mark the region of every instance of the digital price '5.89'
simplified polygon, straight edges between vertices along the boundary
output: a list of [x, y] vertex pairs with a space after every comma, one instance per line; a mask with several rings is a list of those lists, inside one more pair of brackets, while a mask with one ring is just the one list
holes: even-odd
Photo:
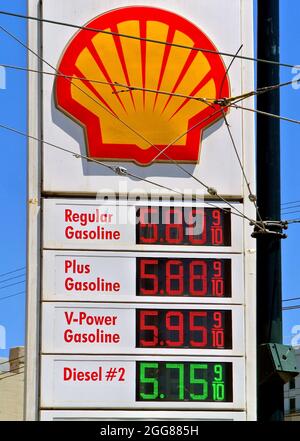
[[203, 361], [195, 362], [145, 361], [141, 362], [136, 362], [136, 401], [157, 401], [198, 402], [233, 402], [232, 383], [232, 363], [228, 362], [207, 362]]
[[231, 215], [229, 209], [213, 208], [174, 207], [156, 206], [150, 207], [138, 207], [136, 213], [137, 218], [136, 239], [136, 244], [146, 244], [204, 246], [231, 246]]
[[167, 258], [137, 258], [137, 268], [136, 291], [138, 296], [174, 296], [207, 297], [231, 297], [231, 259], [201, 258], [175, 258], [171, 259]]
[[209, 349], [232, 349], [232, 313], [230, 310], [178, 309], [137, 309], [136, 314], [136, 346], [142, 348], [164, 348]]

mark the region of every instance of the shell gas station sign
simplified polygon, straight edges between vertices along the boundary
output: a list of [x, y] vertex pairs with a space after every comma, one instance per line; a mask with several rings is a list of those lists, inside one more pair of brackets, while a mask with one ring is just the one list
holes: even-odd
[[[230, 107], [224, 100], [254, 89], [252, 64], [234, 56], [242, 42], [241, 54], [252, 55], [252, 1], [183, 0], [105, 1], [87, 0], [43, 1], [29, 0], [29, 15], [42, 18], [39, 33], [35, 22], [29, 24], [29, 68], [36, 69], [39, 61], [33, 54], [42, 48], [41, 57], [55, 71], [29, 75], [29, 133], [42, 133], [40, 147], [32, 138], [29, 142], [29, 227], [28, 236], [29, 282], [27, 352], [26, 418], [46, 420], [63, 419], [133, 419], [161, 419], [176, 410], [179, 419], [213, 419], [252, 420], [256, 416], [254, 385], [256, 380], [255, 353], [255, 295], [255, 246], [247, 218], [255, 218], [255, 212], [248, 198], [237, 154], [251, 183], [254, 187], [254, 129], [252, 116]], [[236, 142], [235, 152], [227, 123]]]
[[[209, 51], [218, 52], [216, 48], [206, 35], [195, 25], [182, 17], [172, 12], [153, 7], [139, 7], [129, 6], [104, 13], [84, 26], [93, 29], [100, 29], [108, 33], [103, 33], [81, 30], [71, 39], [64, 51], [58, 70], [68, 77], [57, 77], [55, 89], [57, 107], [84, 127], [88, 156], [99, 159], [129, 161], [144, 165], [156, 162], [169, 162], [173, 160], [195, 163], [199, 161], [201, 136], [204, 128], [213, 124], [222, 117], [222, 110], [213, 102], [224, 96], [229, 97], [230, 89], [225, 66], [221, 57], [211, 53], [184, 49], [178, 46], [200, 47]], [[171, 142], [173, 147], [166, 151], [167, 156], [161, 153]], [[174, 96], [158, 92], [170, 91]], [[162, 45], [151, 41], [154, 40], [162, 42]], [[193, 99], [183, 98], [190, 95]], [[95, 83], [89, 80], [95, 78]], [[197, 125], [194, 130], [188, 130]], [[208, 97], [207, 101], [201, 97]]]

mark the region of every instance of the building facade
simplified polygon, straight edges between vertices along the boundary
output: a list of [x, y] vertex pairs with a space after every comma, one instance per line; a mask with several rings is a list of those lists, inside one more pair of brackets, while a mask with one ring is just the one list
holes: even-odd
[[23, 420], [24, 392], [24, 347], [17, 347], [10, 350], [9, 359], [1, 361], [0, 370], [0, 421], [18, 421]]
[[[298, 376], [292, 379], [289, 383], [285, 385], [284, 392], [285, 416], [285, 420], [290, 421], [300, 421], [300, 373]], [[298, 367], [300, 369], [300, 346], [295, 348]]]

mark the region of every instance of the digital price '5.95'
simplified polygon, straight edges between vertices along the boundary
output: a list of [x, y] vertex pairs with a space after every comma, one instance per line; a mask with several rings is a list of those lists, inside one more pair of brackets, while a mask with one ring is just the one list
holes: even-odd
[[136, 309], [136, 346], [142, 348], [166, 348], [207, 349], [232, 349], [232, 313], [230, 310], [178, 309]]
[[203, 361], [193, 362], [144, 361], [142, 362], [136, 362], [136, 401], [155, 401], [200, 402], [233, 402], [232, 382], [232, 363], [228, 362], [207, 362]]
[[136, 213], [137, 219], [136, 238], [137, 244], [146, 244], [204, 246], [231, 246], [231, 215], [229, 209], [213, 208], [175, 207], [155, 206], [150, 207], [138, 207]]

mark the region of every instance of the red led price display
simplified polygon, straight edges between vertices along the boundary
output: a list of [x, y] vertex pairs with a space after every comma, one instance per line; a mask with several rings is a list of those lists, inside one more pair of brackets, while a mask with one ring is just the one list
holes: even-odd
[[171, 259], [165, 258], [137, 258], [137, 268], [136, 291], [138, 296], [179, 296], [202, 297], [231, 297], [231, 259], [217, 259], [211, 258], [207, 259], [191, 258], [175, 258]]
[[137, 309], [136, 314], [136, 346], [143, 348], [167, 348], [206, 349], [232, 349], [232, 314], [230, 310], [202, 310], [194, 309], [190, 310], [184, 309], [180, 310], [154, 309]]
[[176, 362], [160, 361], [156, 362], [148, 361], [136, 362], [136, 401], [161, 401], [194, 402], [233, 402], [232, 381], [232, 363], [216, 362]]
[[231, 246], [231, 219], [230, 210], [224, 210], [220, 208], [203, 208], [181, 207], [172, 207], [153, 206], [149, 207], [138, 207], [136, 213], [137, 217], [136, 244], [188, 245], [193, 246]]

